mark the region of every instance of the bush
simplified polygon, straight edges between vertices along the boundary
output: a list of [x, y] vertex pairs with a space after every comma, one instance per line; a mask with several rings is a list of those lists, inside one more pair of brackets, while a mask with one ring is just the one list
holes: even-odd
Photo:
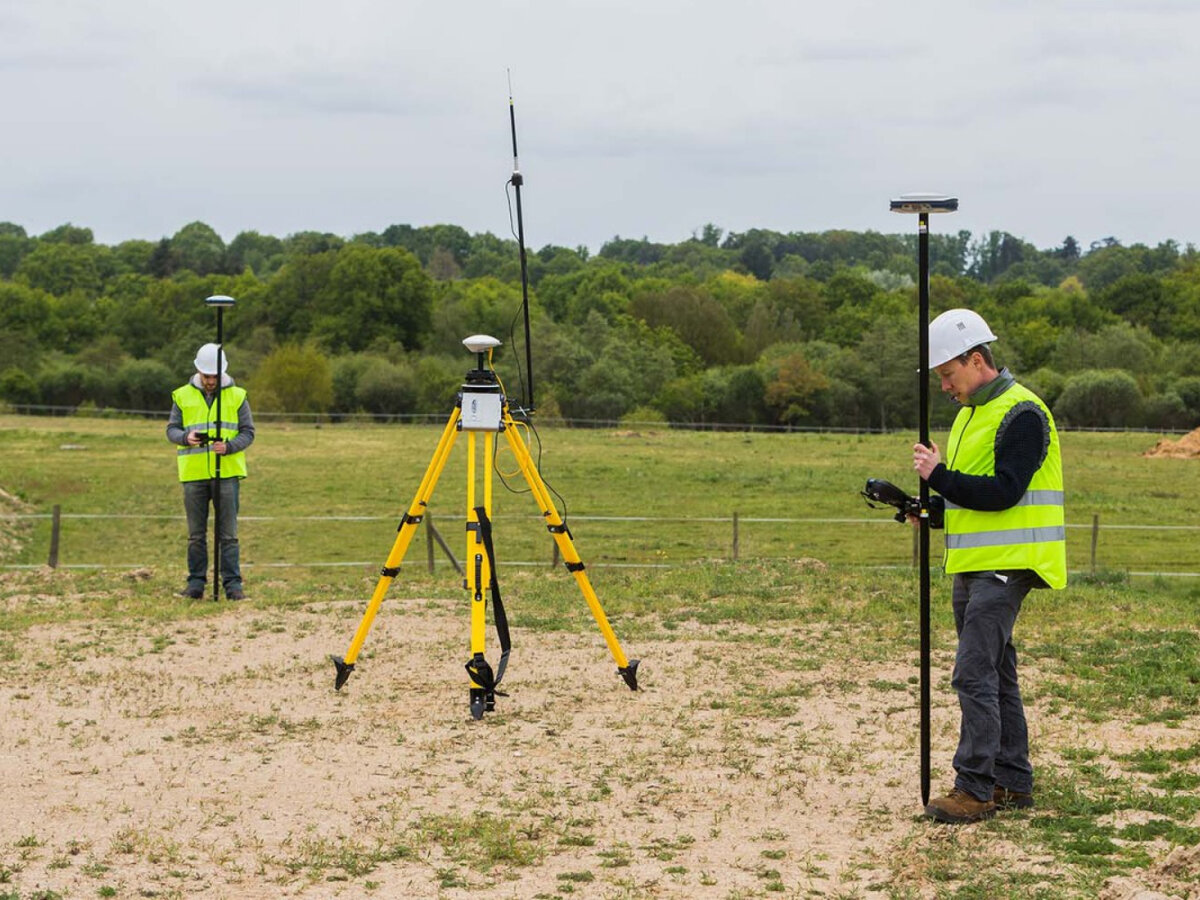
[[40, 390], [37, 382], [29, 373], [21, 369], [9, 368], [0, 373], [0, 396], [12, 404], [36, 404], [40, 402]]
[[1189, 419], [1187, 427], [1192, 427], [1200, 424], [1200, 377], [1188, 376], [1177, 380], [1172, 388], [1185, 405]]
[[164, 364], [156, 360], [128, 360], [118, 369], [114, 378], [116, 403], [123, 408], [142, 411], [165, 410], [170, 406], [170, 394], [177, 385], [172, 371]]
[[1049, 368], [1043, 367], [1031, 373], [1018, 379], [1023, 384], [1040, 397], [1047, 407], [1053, 409], [1066, 386], [1067, 380], [1065, 376]]
[[417, 395], [416, 377], [408, 367], [395, 365], [383, 359], [373, 359], [361, 374], [356, 389], [356, 399], [363, 410], [376, 414], [390, 416], [414, 411]]
[[1070, 377], [1052, 410], [1058, 424], [1079, 427], [1132, 427], [1142, 424], [1142, 399], [1137, 383], [1131, 374], [1122, 370], [1088, 370]]
[[284, 345], [269, 354], [259, 367], [254, 379], [254, 388], [262, 390], [264, 401], [269, 396], [280, 412], [321, 413], [328, 411], [335, 398], [330, 364], [324, 355], [312, 345], [293, 344]]
[[43, 369], [39, 374], [37, 380], [42, 402], [52, 406], [77, 407], [85, 401], [90, 400], [99, 405], [103, 405], [101, 398], [105, 392], [105, 382], [102, 374], [93, 369], [74, 362], [55, 362]]
[[625, 427], [635, 427], [639, 425], [667, 425], [667, 419], [661, 411], [649, 406], [639, 406], [624, 414], [620, 420], [620, 426]]
[[1145, 400], [1143, 407], [1143, 413], [1144, 423], [1150, 428], [1179, 429], [1189, 426], [1189, 416], [1187, 408], [1180, 396], [1175, 391], [1169, 390], [1162, 393], [1153, 395]]
[[352, 413], [361, 409], [357, 393], [360, 379], [363, 373], [374, 361], [372, 357], [361, 354], [353, 354], [337, 357], [333, 360], [331, 377], [333, 394], [332, 409], [337, 412]]

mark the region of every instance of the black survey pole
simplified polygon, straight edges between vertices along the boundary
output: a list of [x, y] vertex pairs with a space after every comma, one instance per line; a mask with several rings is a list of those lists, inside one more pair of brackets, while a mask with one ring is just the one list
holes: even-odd
[[[919, 391], [919, 443], [930, 447], [929, 423], [929, 214], [935, 212], [954, 212], [958, 205], [958, 199], [934, 194], [908, 194], [891, 201], [891, 211], [918, 214], [919, 310], [919, 352], [918, 369]], [[930, 791], [930, 710], [931, 701], [930, 682], [930, 549], [929, 484], [922, 478], [919, 482], [919, 623], [920, 645], [920, 780], [922, 805], [928, 804]]]
[[[206, 305], [217, 308], [217, 334], [216, 338], [217, 352], [217, 382], [215, 408], [216, 434], [214, 439], [218, 441], [222, 440], [222, 418], [221, 399], [224, 385], [223, 323], [224, 309], [233, 305], [235, 301], [232, 297], [221, 295], [213, 295], [205, 299]], [[213, 567], [213, 600], [218, 602], [221, 583], [221, 547], [220, 538], [221, 516], [221, 488], [220, 477], [221, 455], [214, 453], [214, 477], [212, 487], [212, 498], [214, 518]]]
[[530, 321], [526, 251], [523, 224], [523, 216], [521, 196], [523, 177], [520, 172], [515, 119], [515, 108], [513, 100], [510, 77], [509, 90], [510, 123], [513, 158], [513, 172], [509, 182], [513, 185], [516, 199], [517, 231], [521, 277], [526, 365], [526, 391], [525, 406], [527, 414], [534, 412], [534, 399]]

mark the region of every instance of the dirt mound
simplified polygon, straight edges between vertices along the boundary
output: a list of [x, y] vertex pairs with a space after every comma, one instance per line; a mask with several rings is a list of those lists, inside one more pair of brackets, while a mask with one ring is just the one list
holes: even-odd
[[1165, 439], [1161, 440], [1150, 450], [1145, 453], [1144, 457], [1195, 458], [1200, 458], [1200, 427], [1177, 440]]
[[1101, 895], [1101, 900], [1181, 900], [1200, 900], [1200, 846], [1194, 847], [1178, 847], [1170, 853], [1155, 867], [1137, 872], [1132, 875], [1109, 879]]

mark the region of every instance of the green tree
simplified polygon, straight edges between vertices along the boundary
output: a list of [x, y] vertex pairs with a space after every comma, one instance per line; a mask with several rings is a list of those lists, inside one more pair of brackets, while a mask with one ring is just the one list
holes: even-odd
[[313, 334], [326, 341], [333, 350], [362, 350], [377, 340], [398, 341], [407, 349], [419, 348], [429, 331], [433, 291], [432, 281], [411, 253], [397, 248], [376, 249], [351, 243], [337, 253], [326, 283], [316, 294], [320, 312], [314, 316]]
[[278, 271], [284, 260], [284, 244], [278, 237], [263, 235], [256, 231], [242, 231], [231, 241], [226, 249], [226, 259], [228, 271], [236, 273], [248, 268], [261, 278], [266, 278]]
[[185, 269], [202, 276], [224, 271], [226, 249], [224, 242], [214, 229], [202, 222], [196, 221], [183, 226], [171, 239], [170, 244], [176, 270]]
[[828, 381], [819, 371], [815, 370], [801, 351], [798, 349], [779, 360], [772, 379], [766, 383], [764, 397], [766, 405], [773, 413], [778, 424], [801, 424], [809, 418], [810, 402], [815, 395], [828, 387]]
[[5, 222], [0, 222], [0, 277], [11, 278], [15, 272], [22, 258], [34, 245], [27, 235], [24, 228], [13, 223]]
[[724, 365], [743, 361], [742, 338], [726, 310], [704, 289], [676, 285], [663, 292], [649, 291], [636, 295], [630, 309], [631, 314], [653, 328], [668, 327], [708, 365]]
[[76, 290], [92, 298], [99, 294], [103, 280], [104, 258], [111, 252], [106, 248], [87, 243], [51, 242], [39, 241], [38, 245], [22, 258], [14, 275], [14, 280], [59, 296]]
[[27, 355], [41, 347], [57, 347], [61, 341], [64, 326], [55, 314], [52, 298], [43, 291], [32, 288], [20, 283], [0, 282], [0, 334], [8, 339], [4, 345], [8, 351], [4, 355], [5, 360], [13, 360], [12, 352], [23, 352]]

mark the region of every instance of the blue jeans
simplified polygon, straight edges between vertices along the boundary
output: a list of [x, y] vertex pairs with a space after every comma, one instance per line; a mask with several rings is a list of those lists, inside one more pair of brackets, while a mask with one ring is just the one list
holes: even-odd
[[[182, 483], [188, 531], [187, 561], [188, 569], [188, 588], [204, 590], [208, 574], [208, 528], [209, 508], [214, 496], [212, 479]], [[240, 478], [221, 478], [220, 483], [220, 520], [218, 524], [218, 533], [220, 549], [220, 571], [223, 589], [227, 592], [242, 588], [237, 530]]]
[[1025, 595], [1035, 586], [1043, 586], [1040, 578], [1030, 570], [1008, 570], [999, 572], [955, 573], [953, 584], [953, 607], [958, 643], [952, 683], [957, 692], [961, 711], [960, 741], [952, 763], [957, 773], [955, 786], [981, 800], [990, 800], [997, 784], [1013, 792], [1032, 793], [1033, 773], [1029, 758], [1027, 726], [1018, 684], [1016, 652], [1012, 643], [1013, 629]]

